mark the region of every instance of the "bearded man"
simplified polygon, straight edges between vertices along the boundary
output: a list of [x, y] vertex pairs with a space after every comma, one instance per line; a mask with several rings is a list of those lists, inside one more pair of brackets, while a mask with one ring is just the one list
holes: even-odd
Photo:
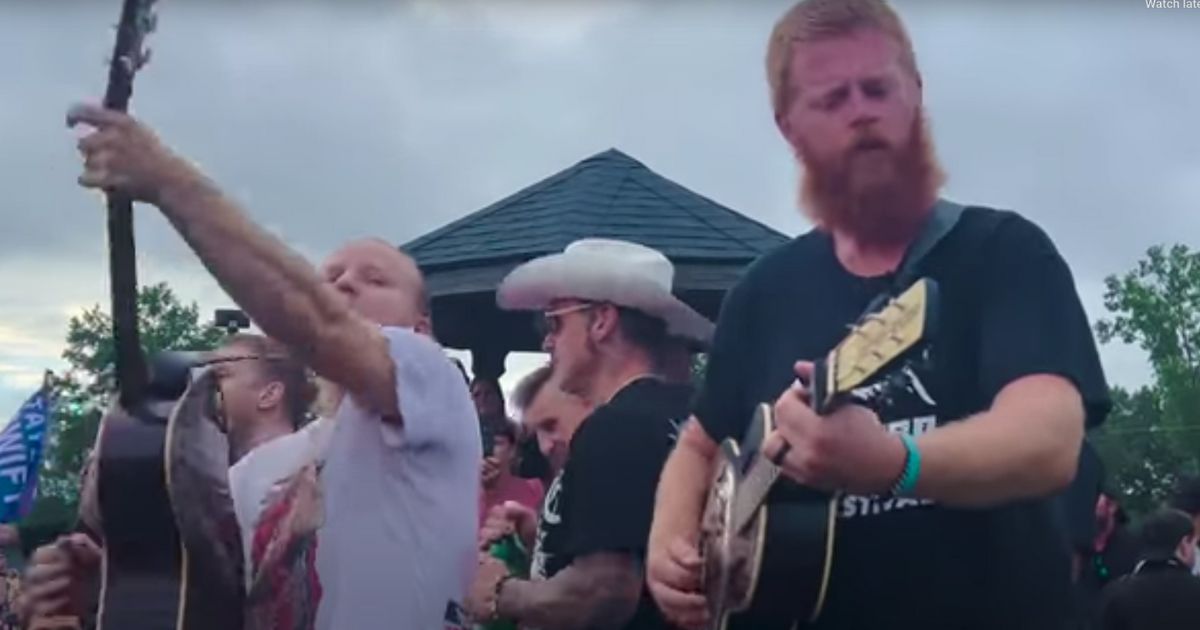
[[[776, 124], [805, 170], [801, 196], [815, 228], [755, 262], [725, 299], [695, 410], [661, 476], [648, 554], [648, 588], [669, 620], [692, 629], [708, 622], [697, 543], [707, 483], [722, 439], [744, 437], [757, 403], [774, 401], [775, 430], [764, 440], [763, 453], [782, 466], [783, 475], [768, 501], [792, 501], [801, 489], [835, 492], [836, 539], [828, 585], [815, 628], [1065, 628], [1071, 621], [1070, 556], [1053, 496], [1072, 482], [1085, 425], [1100, 422], [1109, 406], [1097, 351], [1068, 266], [1041, 228], [1014, 212], [952, 204], [938, 195], [943, 179], [926, 125], [920, 73], [911, 41], [898, 16], [881, 0], [803, 0], [784, 15], [771, 35], [766, 64]], [[877, 296], [903, 290], [899, 272], [913, 244], [942, 216], [953, 217], [938, 241], [917, 261], [913, 276], [933, 279], [940, 287], [939, 323], [930, 365], [913, 371], [910, 387], [883, 411], [847, 404], [822, 417], [809, 406], [813, 362], [830, 352]], [[743, 615], [733, 625], [754, 628], [793, 627]]]

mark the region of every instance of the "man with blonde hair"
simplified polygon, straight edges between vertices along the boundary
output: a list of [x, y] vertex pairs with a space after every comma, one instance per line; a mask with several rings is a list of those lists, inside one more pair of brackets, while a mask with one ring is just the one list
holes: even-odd
[[[812, 489], [835, 494], [836, 538], [824, 605], [812, 628], [1028, 629], [1065, 628], [1071, 623], [1070, 557], [1052, 496], [1069, 484], [1075, 472], [1084, 426], [1101, 422], [1109, 406], [1098, 354], [1068, 267], [1043, 230], [1014, 212], [962, 206], [938, 197], [943, 178], [925, 122], [922, 82], [911, 42], [898, 16], [881, 0], [803, 0], [785, 14], [771, 35], [766, 65], [776, 124], [804, 169], [801, 198], [815, 228], [756, 261], [725, 299], [695, 409], [662, 473], [648, 552], [648, 588], [668, 619], [685, 628], [698, 628], [709, 622], [697, 546], [701, 512], [719, 441], [743, 438], [757, 403], [774, 401], [775, 426], [762, 449], [784, 472], [768, 500], [776, 504], [802, 500]], [[929, 365], [916, 367], [889, 407], [876, 411], [850, 403], [820, 417], [809, 405], [813, 362], [829, 352], [878, 296], [894, 294], [922, 276], [939, 283], [939, 323]], [[796, 610], [791, 618], [735, 616], [733, 626], [770, 630], [806, 621], [811, 610]]]

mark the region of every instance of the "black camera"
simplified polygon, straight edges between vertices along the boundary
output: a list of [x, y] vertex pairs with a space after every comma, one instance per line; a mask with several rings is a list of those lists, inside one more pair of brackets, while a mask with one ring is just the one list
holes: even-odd
[[214, 326], [225, 329], [231, 333], [250, 327], [250, 320], [244, 312], [238, 309], [216, 309], [214, 316]]

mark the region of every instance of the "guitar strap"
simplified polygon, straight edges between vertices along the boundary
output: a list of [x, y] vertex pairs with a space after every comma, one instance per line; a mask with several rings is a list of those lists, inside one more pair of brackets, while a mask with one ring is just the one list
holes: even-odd
[[889, 291], [874, 298], [865, 310], [864, 314], [875, 313], [892, 297], [901, 293], [917, 279], [918, 266], [935, 247], [956, 225], [964, 209], [962, 205], [945, 199], [939, 198], [916, 240], [910, 246], [901, 261]]
[[953, 228], [961, 216], [964, 206], [945, 199], [939, 198], [917, 239], [910, 246], [901, 262], [894, 280], [894, 289], [898, 292], [903, 291], [915, 280], [918, 265]]

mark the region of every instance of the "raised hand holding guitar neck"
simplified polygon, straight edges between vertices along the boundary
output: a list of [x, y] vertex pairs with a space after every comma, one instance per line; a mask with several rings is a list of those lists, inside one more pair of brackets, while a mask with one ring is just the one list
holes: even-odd
[[819, 415], [810, 405], [811, 398], [809, 387], [813, 377], [813, 362], [802, 361], [795, 364], [797, 381], [781, 395], [774, 405], [777, 430], [769, 435], [764, 444], [764, 455], [782, 468], [783, 474], [806, 486], [829, 491], [844, 491], [859, 494], [884, 494], [902, 473], [905, 462], [905, 448], [900, 437], [886, 429], [874, 412], [863, 406], [851, 403], [838, 406], [826, 416]]

